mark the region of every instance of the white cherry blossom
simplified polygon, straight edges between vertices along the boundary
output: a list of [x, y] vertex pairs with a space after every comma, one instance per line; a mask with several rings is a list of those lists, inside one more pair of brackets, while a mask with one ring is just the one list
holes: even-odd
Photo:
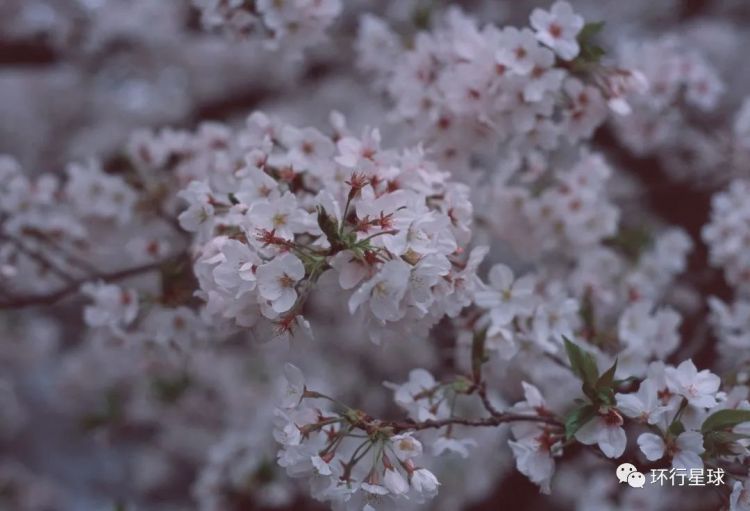
[[618, 411], [614, 409], [610, 409], [609, 411], [599, 414], [580, 428], [575, 434], [575, 438], [582, 443], [586, 445], [592, 445], [596, 444], [607, 457], [612, 458], [617, 458], [621, 456], [625, 449], [627, 441], [625, 431], [622, 426], [624, 422], [622, 417]]
[[563, 60], [572, 60], [578, 55], [580, 48], [576, 37], [585, 24], [583, 18], [575, 13], [569, 3], [564, 1], [557, 1], [552, 6], [549, 12], [538, 8], [533, 11], [530, 18], [531, 24], [535, 30], [537, 39], [541, 42], [554, 50]]
[[303, 263], [294, 254], [286, 253], [258, 267], [256, 271], [257, 283], [260, 295], [264, 299], [269, 301], [274, 312], [281, 313], [289, 311], [297, 300], [298, 294], [295, 286], [305, 276], [305, 269]]
[[126, 326], [134, 321], [138, 313], [138, 297], [135, 291], [128, 289], [124, 289], [116, 285], [101, 283], [86, 283], [81, 290], [93, 300], [93, 304], [87, 306], [84, 310], [84, 319], [89, 326], [96, 327], [118, 328]]
[[670, 456], [672, 460], [672, 466], [676, 469], [682, 469], [686, 470], [703, 468], [704, 464], [700, 456], [704, 452], [703, 437], [699, 432], [687, 431], [682, 433], [674, 439], [669, 440], [669, 445], [659, 436], [652, 433], [644, 433], [639, 436], [638, 441], [638, 445], [649, 461], [655, 461], [660, 459], [666, 454]]
[[716, 405], [716, 393], [718, 392], [721, 382], [719, 377], [706, 369], [698, 371], [692, 360], [686, 360], [675, 368], [666, 368], [666, 377], [667, 385], [670, 391], [683, 397], [687, 400], [690, 405], [700, 408], [708, 408]]
[[491, 268], [488, 278], [490, 284], [475, 294], [476, 304], [487, 309], [494, 325], [501, 326], [508, 324], [516, 316], [529, 314], [532, 310], [534, 302], [533, 294], [534, 286], [533, 276], [527, 275], [516, 280], [512, 270], [504, 265], [496, 265]]

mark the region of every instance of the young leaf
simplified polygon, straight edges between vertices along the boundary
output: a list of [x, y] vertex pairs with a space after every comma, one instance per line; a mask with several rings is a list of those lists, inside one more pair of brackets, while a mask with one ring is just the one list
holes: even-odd
[[617, 364], [617, 358], [613, 365], [606, 371], [600, 376], [596, 383], [597, 389], [606, 388], [613, 388], [614, 384], [614, 377], [616, 372]]
[[710, 415], [703, 423], [701, 427], [701, 432], [704, 433], [730, 428], [745, 422], [750, 422], [750, 410], [727, 409], [725, 410], [721, 410]]
[[587, 404], [575, 409], [566, 416], [565, 421], [565, 432], [566, 440], [571, 439], [579, 429], [596, 415], [596, 410], [593, 405]]
[[712, 431], [704, 434], [704, 448], [708, 456], [729, 456], [736, 455], [739, 445], [736, 443], [740, 440], [746, 440], [750, 437], [746, 435], [723, 431]]
[[589, 353], [583, 350], [565, 337], [563, 337], [567, 354], [573, 371], [582, 381], [584, 385], [592, 390], [596, 388], [596, 384], [598, 377], [598, 371], [594, 357]]
[[317, 223], [331, 245], [332, 253], [338, 252], [344, 248], [342, 241], [339, 235], [339, 225], [335, 218], [331, 217], [322, 205], [318, 207]]
[[605, 52], [601, 47], [595, 44], [594, 40], [598, 34], [604, 28], [604, 22], [592, 22], [586, 24], [579, 33], [577, 37], [580, 47], [580, 54], [574, 61], [584, 65], [587, 63], [596, 63], [604, 56]]
[[487, 330], [486, 328], [474, 334], [472, 342], [472, 375], [475, 382], [479, 383], [481, 380], [481, 366], [488, 360], [485, 351], [486, 334]]
[[677, 420], [677, 421], [672, 422], [668, 429], [668, 433], [673, 437], [677, 437], [685, 431], [685, 427], [681, 421]]
[[156, 377], [151, 383], [151, 389], [157, 399], [163, 403], [168, 404], [172, 404], [178, 401], [184, 394], [191, 384], [191, 380], [187, 373], [183, 373], [176, 377], [172, 378], [168, 378]]
[[602, 387], [596, 389], [594, 401], [607, 406], [615, 406], [615, 398], [614, 389], [611, 387]]
[[580, 42], [587, 42], [600, 33], [605, 25], [605, 21], [600, 21], [596, 22], [590, 22], [585, 24], [582, 28], [577, 37]]

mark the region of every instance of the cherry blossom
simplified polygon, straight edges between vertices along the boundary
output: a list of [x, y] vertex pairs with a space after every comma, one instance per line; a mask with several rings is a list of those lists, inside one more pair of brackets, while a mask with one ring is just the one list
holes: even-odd
[[533, 11], [530, 18], [532, 26], [535, 30], [537, 39], [541, 42], [554, 50], [563, 60], [572, 60], [577, 56], [580, 50], [576, 37], [585, 24], [583, 18], [575, 13], [568, 2], [558, 1], [553, 4], [549, 12], [538, 8]]
[[683, 469], [687, 470], [703, 467], [703, 462], [700, 456], [704, 451], [703, 438], [701, 433], [688, 431], [682, 433], [674, 439], [668, 444], [660, 437], [651, 433], [644, 433], [639, 436], [638, 440], [638, 444], [641, 450], [649, 460], [654, 461], [662, 458], [667, 452], [672, 457], [672, 466], [677, 469]]
[[82, 291], [93, 300], [93, 304], [86, 307], [84, 311], [84, 318], [87, 324], [93, 327], [103, 327], [116, 328], [126, 326], [132, 322], [138, 313], [138, 298], [134, 290], [123, 289], [116, 285], [101, 283], [96, 284], [92, 283], [83, 286]]
[[730, 511], [744, 511], [750, 508], [750, 494], [748, 493], [747, 482], [735, 481], [730, 497]]
[[607, 457], [612, 458], [617, 458], [621, 456], [625, 449], [627, 441], [625, 431], [622, 427], [624, 422], [620, 413], [616, 409], [611, 409], [598, 414], [595, 418], [584, 425], [576, 432], [576, 439], [586, 445], [592, 445], [596, 444]]
[[476, 293], [476, 303], [480, 306], [488, 309], [492, 323], [497, 326], [503, 326], [512, 321], [515, 316], [527, 314], [531, 312], [534, 303], [533, 294], [533, 276], [527, 275], [516, 280], [511, 269], [503, 265], [495, 265], [488, 274], [489, 284], [485, 289]]
[[282, 313], [291, 309], [297, 299], [298, 294], [295, 288], [297, 282], [305, 276], [305, 269], [303, 264], [294, 254], [286, 253], [271, 261], [258, 267], [256, 274], [260, 296], [264, 299], [269, 301], [274, 312]]
[[542, 493], [550, 493], [550, 482], [554, 472], [555, 464], [549, 450], [551, 448], [540, 441], [532, 439], [518, 442], [510, 441], [509, 444], [516, 459], [516, 463], [519, 471], [525, 475], [533, 482], [539, 485]]
[[666, 379], [669, 390], [674, 393], [683, 396], [693, 406], [701, 408], [708, 408], [716, 405], [716, 394], [720, 385], [720, 378], [706, 369], [698, 371], [693, 362], [689, 360], [682, 362], [677, 368], [667, 368], [666, 373]]
[[658, 388], [656, 383], [652, 380], [647, 378], [641, 382], [637, 393], [616, 395], [618, 409], [626, 416], [649, 424], [659, 424], [668, 408], [663, 405], [658, 396]]

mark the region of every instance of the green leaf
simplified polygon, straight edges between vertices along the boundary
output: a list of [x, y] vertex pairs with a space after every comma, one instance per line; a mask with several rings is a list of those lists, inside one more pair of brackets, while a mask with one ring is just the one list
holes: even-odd
[[725, 431], [710, 431], [704, 435], [704, 448], [708, 456], [724, 456], [735, 455], [744, 449], [736, 443], [740, 440], [745, 440], [749, 438], [748, 435], [739, 434]]
[[599, 377], [596, 383], [596, 388], [614, 388], [614, 378], [616, 371], [618, 361], [616, 359], [613, 365]]
[[156, 377], [151, 383], [151, 389], [157, 399], [163, 403], [168, 404], [172, 404], [178, 401], [191, 384], [191, 380], [187, 373], [183, 373], [175, 377], [171, 378]]
[[615, 402], [615, 389], [614, 391], [615, 382], [614, 378], [617, 366], [617, 359], [609, 369], [599, 376], [595, 384], [595, 402], [609, 406], [614, 406]]
[[598, 371], [595, 359], [591, 354], [583, 350], [567, 338], [563, 337], [567, 354], [573, 371], [578, 378], [582, 380], [585, 392], [587, 387], [591, 390], [595, 389], [598, 378]]
[[565, 432], [566, 440], [571, 439], [579, 429], [593, 418], [596, 414], [596, 410], [594, 406], [589, 404], [586, 404], [575, 409], [566, 416], [565, 421]]
[[726, 431], [713, 431], [706, 433], [705, 438], [710, 439], [717, 442], [724, 443], [728, 443], [735, 442], [739, 440], [745, 440], [750, 438], [750, 435], [743, 434], [730, 432]]
[[582, 28], [577, 37], [580, 47], [580, 53], [573, 62], [585, 67], [585, 64], [596, 63], [604, 56], [605, 52], [601, 47], [597, 45], [594, 41], [596, 37], [602, 30], [604, 26], [604, 21], [599, 22], [592, 22], [588, 23]]
[[589, 22], [584, 25], [578, 35], [577, 38], [579, 42], [586, 42], [590, 41], [593, 37], [599, 34], [603, 29], [605, 25], [605, 21], [599, 21], [597, 22]]
[[317, 222], [322, 231], [330, 241], [333, 238], [338, 238], [338, 224], [336, 220], [327, 213], [326, 209], [322, 206], [318, 206]]
[[465, 377], [458, 377], [451, 385], [452, 389], [459, 394], [464, 394], [468, 393], [473, 386], [473, 383]]
[[261, 486], [265, 486], [272, 482], [275, 478], [276, 474], [276, 464], [267, 460], [263, 460], [263, 461], [252, 476], [253, 482], [254, 483], [253, 488], [256, 484], [260, 484]]
[[592, 45], [587, 48], [587, 55], [590, 60], [597, 61], [601, 59], [607, 52], [601, 47], [597, 45]]
[[682, 422], [678, 420], [676, 420], [669, 426], [668, 431], [669, 435], [673, 437], [677, 437], [685, 431], [685, 428]]
[[429, 5], [418, 5], [412, 13], [412, 21], [416, 28], [420, 30], [428, 30], [431, 23], [432, 13]]
[[579, 314], [584, 325], [586, 332], [592, 335], [596, 332], [597, 328], [596, 327], [595, 313], [593, 300], [590, 291], [584, 293]]
[[703, 423], [701, 427], [701, 432], [704, 433], [731, 428], [741, 423], [750, 422], [750, 410], [727, 409], [725, 410], [721, 410], [710, 415]]
[[472, 342], [472, 375], [475, 382], [479, 383], [481, 380], [481, 367], [488, 359], [485, 352], [486, 333], [487, 329], [485, 328], [474, 334]]
[[85, 415], [81, 418], [80, 423], [81, 427], [86, 431], [91, 431], [103, 427], [114, 424], [121, 420], [123, 412], [123, 396], [115, 387], [106, 392], [100, 409], [91, 413]]
[[318, 225], [330, 244], [332, 253], [336, 253], [345, 248], [339, 232], [339, 225], [335, 218], [331, 217], [322, 205], [318, 207], [317, 221]]
[[600, 404], [607, 406], [614, 406], [616, 401], [614, 391], [612, 388], [597, 388], [595, 394], [595, 401]]

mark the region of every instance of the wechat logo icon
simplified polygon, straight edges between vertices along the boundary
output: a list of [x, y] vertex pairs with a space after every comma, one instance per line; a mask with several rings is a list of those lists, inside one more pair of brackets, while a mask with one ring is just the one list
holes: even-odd
[[634, 465], [629, 463], [623, 463], [616, 468], [616, 475], [620, 483], [626, 483], [635, 488], [643, 488], [645, 484], [646, 478], [644, 474], [638, 471]]

